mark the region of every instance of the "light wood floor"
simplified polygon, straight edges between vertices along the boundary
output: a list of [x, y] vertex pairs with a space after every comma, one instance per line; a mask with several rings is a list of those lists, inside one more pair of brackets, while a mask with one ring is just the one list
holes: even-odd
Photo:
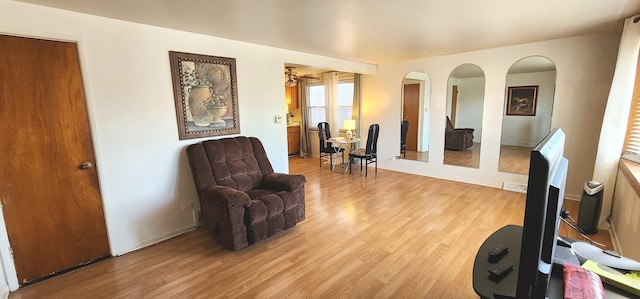
[[[502, 145], [501, 148], [499, 162], [499, 171], [504, 172], [527, 174], [529, 169], [529, 162], [531, 147], [525, 147]], [[468, 149], [460, 151], [445, 150], [444, 157], [444, 164], [475, 168], [479, 168], [480, 154], [480, 143], [475, 143], [472, 147]]]
[[447, 150], [444, 151], [444, 164], [449, 165], [461, 166], [464, 167], [479, 168], [480, 157], [480, 153], [481, 143], [474, 143], [473, 146], [467, 149], [459, 151]]
[[[310, 298], [477, 298], [472, 288], [471, 273], [476, 251], [486, 237], [505, 224], [522, 224], [525, 194], [379, 169], [376, 176], [371, 168], [367, 179], [356, 169], [352, 175], [332, 172], [324, 165], [319, 169], [317, 159], [290, 158], [290, 172], [306, 175], [306, 203], [307, 219], [292, 229], [237, 252], [225, 250], [202, 228], [153, 246], [94, 264], [20, 289], [9, 295], [10, 299], [25, 298]], [[568, 207], [575, 218], [578, 209], [570, 201]], [[607, 240], [609, 235], [602, 231], [596, 238]], [[561, 235], [569, 232], [561, 228]]]
[[512, 146], [506, 145], [501, 145], [500, 157], [499, 164], [499, 171], [504, 172], [517, 173], [524, 174], [528, 174], [529, 168], [530, 153], [533, 148], [531, 147]]
[[407, 150], [403, 158], [401, 155], [402, 160], [403, 159], [420, 161], [427, 162], [428, 162], [428, 151], [424, 152], [413, 151], [411, 150]]

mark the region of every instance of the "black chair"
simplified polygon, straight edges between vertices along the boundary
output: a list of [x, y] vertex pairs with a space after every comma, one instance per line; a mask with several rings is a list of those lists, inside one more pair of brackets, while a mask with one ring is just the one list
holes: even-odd
[[[360, 159], [360, 168], [362, 171], [363, 161], [365, 159], [365, 178], [368, 174], [368, 169], [367, 165], [371, 163], [375, 163], [375, 172], [377, 175], [377, 143], [379, 132], [379, 124], [373, 124], [369, 126], [366, 148], [362, 148], [349, 152], [349, 160], [357, 158]], [[351, 174], [351, 167], [348, 168]]]
[[406, 147], [407, 147], [406, 143], [407, 133], [408, 133], [409, 121], [405, 119], [403, 119], [401, 123], [401, 139], [400, 143], [401, 151], [401, 156], [406, 159]]
[[321, 168], [322, 164], [322, 158], [328, 155], [330, 162], [330, 167], [333, 167], [333, 163], [332, 160], [333, 154], [339, 154], [344, 162], [344, 148], [340, 147], [334, 147], [332, 143], [327, 140], [331, 138], [330, 128], [328, 122], [318, 122], [319, 147], [320, 159], [319, 158]]

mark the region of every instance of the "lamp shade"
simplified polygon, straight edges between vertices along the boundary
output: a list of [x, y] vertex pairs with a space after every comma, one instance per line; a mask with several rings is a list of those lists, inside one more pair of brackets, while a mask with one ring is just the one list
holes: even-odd
[[343, 129], [346, 130], [355, 130], [356, 128], [356, 123], [354, 119], [345, 119], [343, 123]]

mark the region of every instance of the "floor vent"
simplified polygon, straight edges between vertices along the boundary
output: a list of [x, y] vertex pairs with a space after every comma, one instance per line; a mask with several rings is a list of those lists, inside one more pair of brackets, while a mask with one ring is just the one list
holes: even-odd
[[527, 189], [527, 185], [525, 184], [509, 182], [504, 182], [503, 185], [503, 190], [517, 192], [522, 193], [526, 193]]

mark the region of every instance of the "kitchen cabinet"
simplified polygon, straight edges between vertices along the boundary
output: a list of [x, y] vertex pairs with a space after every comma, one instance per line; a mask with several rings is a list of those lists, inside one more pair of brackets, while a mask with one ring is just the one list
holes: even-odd
[[300, 126], [288, 126], [287, 129], [288, 151], [288, 155], [294, 155], [299, 153], [300, 151]]
[[293, 109], [297, 109], [299, 108], [298, 89], [298, 85], [294, 86], [285, 86], [286, 100], [288, 106], [289, 112]]

